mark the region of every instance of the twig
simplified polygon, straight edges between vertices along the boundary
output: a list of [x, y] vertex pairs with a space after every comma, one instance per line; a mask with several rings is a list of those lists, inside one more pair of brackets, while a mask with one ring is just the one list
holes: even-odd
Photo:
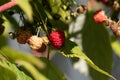
[[11, 0], [10, 2], [6, 3], [1, 6], [0, 7], [0, 13], [18, 4], [16, 2], [15, 0]]

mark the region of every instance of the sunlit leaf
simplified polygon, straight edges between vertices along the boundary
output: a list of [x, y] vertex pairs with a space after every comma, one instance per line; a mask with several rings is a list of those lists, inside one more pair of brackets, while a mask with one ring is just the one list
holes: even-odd
[[116, 80], [114, 77], [107, 72], [101, 69], [90, 60], [80, 49], [79, 46], [77, 46], [74, 42], [67, 40], [64, 46], [63, 45], [63, 49], [62, 47], [60, 51], [64, 56], [72, 58], [73, 57], [74, 57], [78, 58], [83, 59], [88, 63], [91, 68], [105, 75], [110, 77], [114, 80]]
[[10, 61], [15, 62], [17, 60], [23, 60], [31, 63], [32, 64], [33, 64], [38, 67], [40, 68], [44, 68], [45, 66], [45, 64], [41, 61], [33, 56], [33, 55], [23, 52], [15, 50], [7, 46], [3, 47], [0, 49], [0, 54], [1, 54], [7, 57]]
[[[40, 77], [39, 78], [38, 80], [41, 80], [41, 79], [42, 78], [42, 80], [46, 80], [50, 79], [51, 80], [60, 80], [58, 79], [62, 80], [66, 80], [66, 79], [62, 72], [54, 65], [49, 61], [47, 59], [43, 59], [41, 60], [40, 58], [40, 60], [29, 54], [21, 52], [19, 51], [18, 53], [17, 51], [12, 49], [8, 47], [3, 47], [2, 49], [1, 47], [0, 54], [4, 55], [7, 59], [8, 59], [13, 62], [15, 62], [19, 64], [24, 67], [26, 67], [24, 68], [28, 70], [28, 72], [30, 72], [33, 76], [33, 78], [34, 76], [36, 80], [38, 76], [41, 76], [43, 77]], [[35, 65], [38, 70], [39, 68], [40, 72], [39, 72], [35, 69], [36, 68], [31, 65]], [[48, 78], [49, 79], [44, 78], [43, 75], [42, 74], [44, 74], [44, 76]], [[43, 63], [44, 61], [44, 65]]]
[[35, 80], [50, 80], [48, 79], [36, 69], [33, 65], [28, 62], [21, 60], [17, 60], [16, 63], [21, 65], [22, 66], [32, 75]]
[[[91, 11], [92, 12], [87, 12], [86, 15], [86, 17], [84, 25], [82, 31], [82, 43], [83, 49], [86, 55], [98, 66], [102, 69], [108, 72], [109, 73], [111, 73], [112, 67], [112, 50], [110, 42], [110, 38], [107, 30], [104, 25], [95, 23], [93, 20], [93, 12]], [[93, 80], [97, 80], [98, 79], [102, 80], [106, 80], [110, 77], [104, 76], [106, 75], [101, 74], [90, 68], [90, 75], [92, 76]]]
[[[68, 17], [69, 14], [68, 14], [69, 12], [67, 10], [66, 11], [61, 8], [63, 4], [61, 0], [49, 0], [49, 3], [51, 8], [51, 12], [50, 12], [51, 14], [54, 15], [54, 14], [59, 14], [61, 17], [60, 20], [62, 20], [62, 21], [66, 21], [67, 19], [66, 19]], [[70, 20], [68, 19], [68, 20]]]
[[32, 79], [21, 71], [13, 64], [7, 61], [0, 61], [0, 80], [14, 80], [12, 79], [17, 80], [32, 80]]
[[112, 48], [119, 57], [120, 57], [120, 42], [118, 41], [113, 41], [112, 43], [111, 41]]

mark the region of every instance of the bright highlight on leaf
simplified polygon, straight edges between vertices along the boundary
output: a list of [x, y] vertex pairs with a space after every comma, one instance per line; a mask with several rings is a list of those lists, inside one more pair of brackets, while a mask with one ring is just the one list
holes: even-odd
[[[12, 79], [17, 80], [32, 80], [32, 79], [21, 71], [13, 64], [7, 61], [1, 61], [0, 60], [0, 77], [1, 75], [0, 80], [14, 80]], [[1, 72], [1, 71], [5, 71], [3, 72]]]
[[21, 60], [17, 60], [16, 63], [19, 64], [24, 67], [27, 71], [31, 73], [31, 74], [34, 78], [36, 80], [48, 80], [45, 76], [38, 71], [33, 65], [28, 62]]
[[[15, 50], [10, 48], [11, 47], [4, 47], [0, 49], [0, 54], [1, 54], [0, 56], [3, 55], [9, 59], [9, 61], [14, 62], [18, 64], [22, 67], [26, 69], [24, 70], [28, 70], [26, 71], [29, 72], [35, 80], [66, 80], [66, 78], [64, 74], [51, 62], [47, 59], [45, 58], [41, 58], [39, 59], [34, 57], [34, 56], [27, 53], [24, 53], [19, 51], [19, 52]], [[21, 80], [23, 80], [22, 78]]]
[[117, 41], [113, 41], [115, 42], [111, 42], [112, 47], [116, 54], [120, 57], [120, 43]]
[[[63, 55], [70, 58], [74, 57], [82, 59], [84, 59], [89, 65], [91, 67], [95, 70], [105, 75], [110, 77], [114, 80], [116, 80], [114, 77], [105, 71], [101, 69], [90, 60], [80, 49], [79, 46], [78, 46], [73, 42], [68, 40], [67, 42], [66, 40], [66, 43], [62, 49], [60, 51]], [[64, 50], [64, 48], [65, 48], [65, 49]]]

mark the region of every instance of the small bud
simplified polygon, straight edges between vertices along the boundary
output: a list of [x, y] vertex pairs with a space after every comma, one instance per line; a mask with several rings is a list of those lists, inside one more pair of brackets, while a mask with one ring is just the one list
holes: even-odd
[[84, 12], [86, 9], [84, 5], [82, 5], [78, 7], [76, 11], [78, 12], [76, 13], [84, 13]]
[[61, 7], [63, 10], [67, 10], [67, 6], [66, 5], [62, 5]]
[[9, 32], [9, 36], [11, 39], [15, 39], [17, 37], [15, 33], [13, 32]]
[[72, 12], [71, 11], [70, 16], [74, 18], [78, 16], [77, 12]]
[[66, 20], [70, 20], [71, 17], [70, 16], [66, 16], [65, 18]]
[[113, 8], [115, 10], [119, 10], [120, 6], [120, 4], [116, 1], [114, 1]]

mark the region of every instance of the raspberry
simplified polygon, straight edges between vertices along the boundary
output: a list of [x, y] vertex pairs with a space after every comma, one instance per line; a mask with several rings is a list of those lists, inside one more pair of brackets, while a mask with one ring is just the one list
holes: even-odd
[[65, 35], [63, 31], [61, 30], [55, 30], [57, 31], [52, 31], [50, 34], [49, 40], [50, 39], [52, 46], [54, 46], [56, 48], [61, 48], [63, 45], [65, 41]]
[[107, 16], [106, 16], [104, 11], [103, 10], [99, 10], [96, 12], [95, 13], [93, 17], [94, 21], [97, 23], [102, 23], [106, 21], [107, 20]]
[[21, 44], [24, 44], [28, 42], [28, 40], [32, 35], [32, 33], [30, 29], [28, 28], [21, 27], [20, 30], [19, 28], [16, 34], [17, 34], [17, 42]]
[[43, 42], [43, 39], [41, 37], [35, 36], [31, 36], [28, 41], [30, 42], [28, 42], [31, 49], [39, 52], [44, 52], [46, 48], [46, 46]]

